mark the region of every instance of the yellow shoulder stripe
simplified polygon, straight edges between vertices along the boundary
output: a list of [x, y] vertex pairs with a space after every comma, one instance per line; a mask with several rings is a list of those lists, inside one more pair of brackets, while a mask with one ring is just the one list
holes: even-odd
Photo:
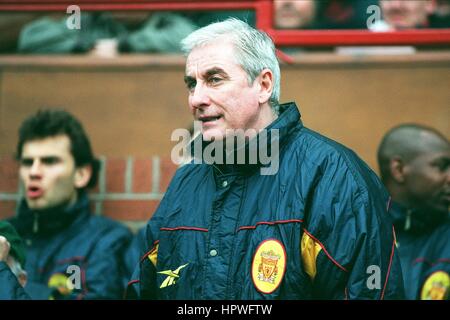
[[318, 255], [322, 248], [318, 243], [305, 232], [302, 237], [301, 242], [301, 254], [305, 271], [309, 275], [312, 280], [314, 280], [316, 273], [316, 260]]
[[148, 257], [148, 258], [156, 268], [157, 261], [157, 257], [159, 245], [159, 243], [158, 243], [153, 250], [149, 253], [147, 257]]

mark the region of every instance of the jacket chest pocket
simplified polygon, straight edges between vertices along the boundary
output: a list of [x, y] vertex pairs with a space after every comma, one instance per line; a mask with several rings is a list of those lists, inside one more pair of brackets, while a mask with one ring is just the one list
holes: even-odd
[[156, 284], [159, 290], [159, 294], [161, 298], [170, 299], [179, 299], [189, 297], [196, 297], [200, 296], [201, 289], [202, 263], [204, 259], [204, 248], [206, 241], [206, 236], [207, 230], [198, 227], [184, 226], [176, 227], [162, 227], [160, 230], [159, 244], [156, 267], [157, 271], [156, 278]]
[[81, 293], [88, 289], [85, 281], [86, 277], [85, 272], [86, 274], [87, 263], [84, 257], [73, 257], [56, 261], [50, 266], [43, 270], [39, 270], [46, 275], [44, 276], [47, 278], [46, 283], [48, 287], [58, 291], [61, 295], [65, 296], [77, 292]]
[[235, 251], [235, 273], [233, 289], [235, 298], [256, 299], [275, 299], [279, 298], [288, 299], [299, 299], [298, 294], [303, 291], [297, 286], [305, 281], [301, 265], [300, 250], [300, 241], [302, 220], [298, 219], [290, 220], [268, 221], [259, 222], [252, 226], [243, 226], [238, 229]]

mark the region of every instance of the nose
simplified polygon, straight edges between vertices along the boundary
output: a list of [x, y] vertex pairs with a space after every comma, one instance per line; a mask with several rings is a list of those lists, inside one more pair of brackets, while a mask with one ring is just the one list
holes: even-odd
[[42, 166], [40, 161], [38, 160], [40, 159], [35, 159], [32, 164], [30, 168], [29, 173], [30, 178], [40, 178], [42, 175]]
[[208, 90], [202, 81], [198, 81], [195, 87], [191, 93], [189, 99], [191, 108], [194, 110], [204, 108], [210, 105], [210, 99], [208, 94]]

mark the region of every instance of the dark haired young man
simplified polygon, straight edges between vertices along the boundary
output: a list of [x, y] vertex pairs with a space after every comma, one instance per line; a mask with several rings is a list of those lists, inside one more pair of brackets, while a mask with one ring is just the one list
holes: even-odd
[[86, 189], [95, 186], [99, 167], [98, 160], [94, 157], [89, 140], [80, 122], [65, 110], [44, 110], [36, 113], [24, 121], [19, 131], [19, 139], [16, 156], [20, 164], [20, 179], [24, 188], [25, 196], [19, 207], [17, 215], [11, 221], [25, 241], [27, 248], [27, 260], [25, 268], [28, 274], [28, 282], [25, 289], [33, 299], [113, 299], [122, 297], [124, 272], [123, 255], [131, 239], [131, 234], [127, 228], [107, 218], [91, 215]]

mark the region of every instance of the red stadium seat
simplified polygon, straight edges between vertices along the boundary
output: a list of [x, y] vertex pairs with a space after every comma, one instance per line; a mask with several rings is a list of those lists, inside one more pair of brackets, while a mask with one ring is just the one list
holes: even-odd
[[[267, 32], [273, 39], [277, 46], [307, 46], [311, 47], [318, 46], [375, 45], [404, 45], [427, 46], [450, 46], [450, 29], [432, 29], [410, 30], [391, 32], [372, 32], [365, 30], [278, 30], [273, 27], [272, 13], [273, 9], [272, 4], [273, 0], [170, 0], [163, 1], [157, 0], [134, 0], [130, 1], [118, 0], [77, 0], [76, 3], [82, 11], [114, 11], [144, 10], [153, 11], [166, 10], [189, 11], [212, 10], [254, 10], [256, 17], [256, 27]], [[72, 0], [0, 0], [0, 11], [60, 11], [65, 12], [67, 7], [74, 4]]]

